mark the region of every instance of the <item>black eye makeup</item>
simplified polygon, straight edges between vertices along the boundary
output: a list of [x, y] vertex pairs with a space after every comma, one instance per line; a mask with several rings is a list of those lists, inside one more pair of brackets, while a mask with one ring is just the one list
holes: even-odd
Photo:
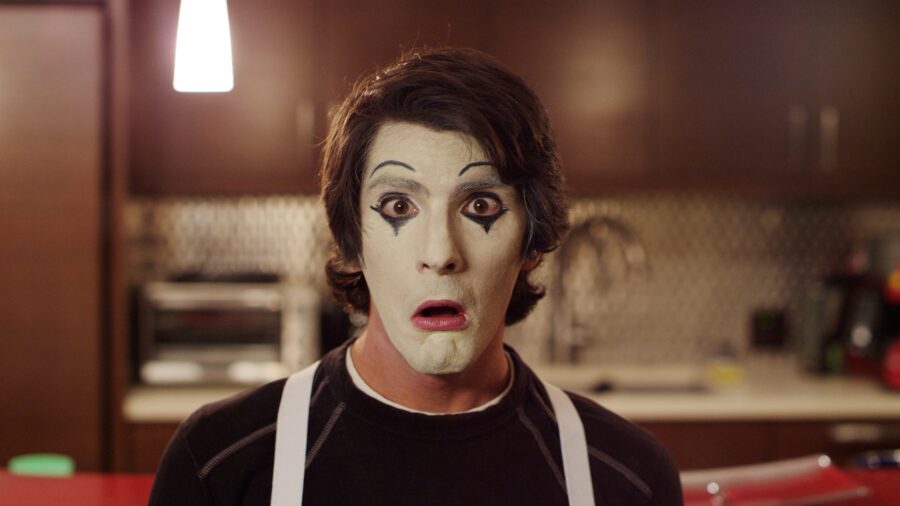
[[377, 204], [369, 207], [376, 212], [393, 228], [395, 236], [399, 234], [399, 229], [410, 219], [414, 217], [418, 214], [419, 210], [406, 195], [397, 193], [391, 193], [381, 196]]
[[508, 210], [503, 204], [502, 200], [496, 194], [488, 192], [476, 192], [469, 196], [461, 211], [464, 216], [483, 227], [486, 233], [488, 233], [493, 224]]

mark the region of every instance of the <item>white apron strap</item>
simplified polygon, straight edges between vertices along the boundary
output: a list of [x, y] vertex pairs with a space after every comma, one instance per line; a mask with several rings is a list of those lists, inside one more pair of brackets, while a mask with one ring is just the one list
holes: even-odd
[[276, 435], [271, 503], [272, 506], [298, 506], [302, 504], [307, 449], [308, 417], [314, 377], [319, 361], [310, 366], [291, 375], [286, 382], [279, 406], [276, 425]]
[[565, 479], [569, 502], [570, 506], [594, 506], [593, 485], [590, 472], [589, 457], [583, 424], [571, 399], [561, 389], [544, 381], [545, 388], [548, 394], [557, 419]]
[[[291, 375], [286, 382], [282, 396], [277, 417], [271, 506], [301, 506], [304, 486], [309, 407], [312, 391], [314, 374], [320, 362], [316, 362], [305, 369]], [[594, 498], [586, 440], [582, 422], [570, 398], [560, 388], [544, 383], [557, 418], [568, 498], [570, 506], [594, 506]]]

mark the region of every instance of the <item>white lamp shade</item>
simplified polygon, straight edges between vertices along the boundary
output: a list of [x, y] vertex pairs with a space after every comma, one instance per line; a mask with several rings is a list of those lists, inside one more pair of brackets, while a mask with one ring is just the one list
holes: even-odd
[[233, 87], [232, 49], [226, 0], [181, 0], [176, 40], [175, 64], [173, 86], [177, 92], [224, 92], [231, 91]]

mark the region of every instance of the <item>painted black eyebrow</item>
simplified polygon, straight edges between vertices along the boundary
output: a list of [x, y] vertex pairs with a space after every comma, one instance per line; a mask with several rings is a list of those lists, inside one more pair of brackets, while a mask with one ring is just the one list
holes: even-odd
[[483, 166], [487, 165], [489, 166], [494, 164], [488, 161], [475, 161], [465, 165], [459, 173], [458, 176], [462, 176], [465, 172], [471, 168], [479, 166]]
[[416, 170], [410, 165], [400, 161], [396, 160], [386, 160], [381, 162], [374, 167], [370, 173], [370, 177], [379, 169], [387, 165], [396, 165], [407, 169], [411, 171], [416, 172]]
[[481, 190], [488, 190], [505, 188], [508, 186], [498, 179], [491, 178], [489, 179], [479, 180], [462, 183], [455, 188], [453, 192], [454, 197], [458, 197], [473, 192]]
[[428, 195], [428, 190], [420, 183], [411, 179], [395, 177], [388, 175], [370, 181], [366, 187], [368, 190], [382, 184], [391, 186], [413, 192], [421, 192]]

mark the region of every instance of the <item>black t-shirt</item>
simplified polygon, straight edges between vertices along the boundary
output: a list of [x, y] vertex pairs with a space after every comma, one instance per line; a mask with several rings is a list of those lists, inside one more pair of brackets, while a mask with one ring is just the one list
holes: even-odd
[[[514, 384], [499, 403], [478, 412], [435, 416], [409, 412], [386, 405], [355, 388], [345, 367], [346, 344], [325, 356], [315, 375], [309, 425], [303, 505], [567, 505], [567, 500], [557, 426], [544, 386], [511, 348], [507, 347], [515, 369]], [[270, 501], [277, 411], [285, 382], [284, 378], [197, 410], [175, 433], [161, 461], [151, 495], [150, 506], [207, 505], [268, 505]], [[679, 476], [665, 449], [646, 432], [586, 398], [569, 393], [585, 426], [596, 503], [600, 505], [682, 505]]]

